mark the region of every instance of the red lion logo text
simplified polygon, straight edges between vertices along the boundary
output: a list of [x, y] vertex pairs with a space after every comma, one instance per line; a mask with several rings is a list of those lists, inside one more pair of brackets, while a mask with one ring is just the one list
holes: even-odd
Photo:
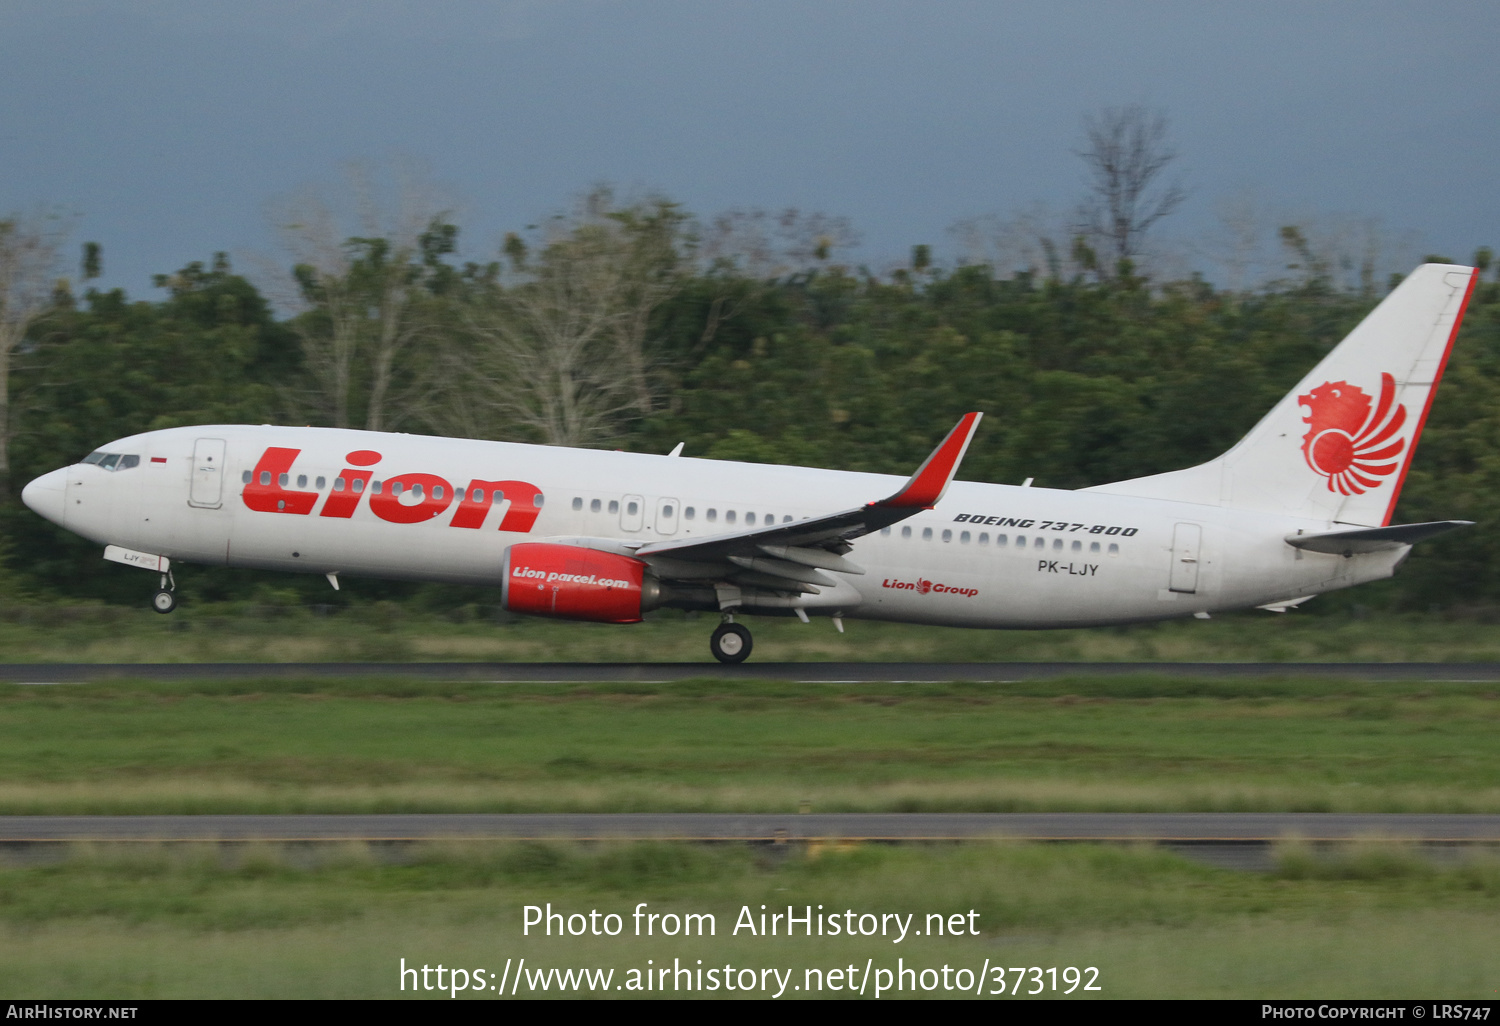
[[1309, 411], [1303, 418], [1308, 427], [1302, 447], [1308, 466], [1326, 478], [1329, 490], [1345, 495], [1358, 495], [1381, 484], [1381, 478], [1392, 474], [1398, 467], [1396, 459], [1405, 448], [1405, 440], [1396, 436], [1406, 422], [1406, 409], [1403, 404], [1395, 404], [1395, 383], [1392, 374], [1382, 372], [1380, 396], [1373, 409], [1371, 397], [1360, 388], [1345, 381], [1327, 382], [1298, 397], [1299, 403]]

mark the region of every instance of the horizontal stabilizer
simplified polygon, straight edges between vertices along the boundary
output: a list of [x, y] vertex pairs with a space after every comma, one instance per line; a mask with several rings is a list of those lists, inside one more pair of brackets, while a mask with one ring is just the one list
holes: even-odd
[[1302, 550], [1342, 555], [1348, 555], [1386, 550], [1412, 544], [1463, 527], [1472, 526], [1473, 522], [1454, 520], [1348, 530], [1323, 533], [1290, 535], [1286, 537], [1287, 543]]

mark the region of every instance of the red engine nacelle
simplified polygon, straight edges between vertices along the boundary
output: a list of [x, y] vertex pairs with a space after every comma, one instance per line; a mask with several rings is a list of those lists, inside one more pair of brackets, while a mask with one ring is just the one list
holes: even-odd
[[547, 543], [522, 543], [509, 547], [504, 565], [503, 606], [511, 612], [581, 620], [617, 623], [640, 622], [643, 610], [656, 607], [659, 589], [655, 581], [646, 577], [647, 565], [638, 559], [576, 546]]

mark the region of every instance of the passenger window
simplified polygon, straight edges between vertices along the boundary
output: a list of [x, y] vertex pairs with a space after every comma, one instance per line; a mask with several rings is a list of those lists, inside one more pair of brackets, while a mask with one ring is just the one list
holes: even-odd
[[910, 526], [903, 526], [901, 530], [901, 537], [904, 539], [910, 539], [912, 535]]
[[1096, 541], [1090, 544], [1089, 552], [1096, 553], [1100, 551], [1100, 543]]
[[1045, 538], [1041, 537], [1036, 537], [1033, 543], [1033, 547], [1039, 549], [1045, 548], [1046, 542]]
[[597, 499], [593, 499], [590, 503], [590, 512], [595, 513], [600, 512], [602, 507], [601, 500]]
[[639, 507], [637, 502], [633, 501], [627, 502], [626, 513], [629, 516], [635, 516], [638, 512]]
[[420, 483], [415, 483], [410, 490], [412, 495], [416, 497], [420, 501], [423, 497], [423, 485]]
[[247, 484], [251, 483], [252, 479], [252, 472], [249, 470], [245, 470], [242, 475], [242, 483]]
[[952, 531], [948, 529], [944, 529], [941, 536], [944, 543], [949, 543], [952, 539]]
[[971, 538], [970, 532], [964, 530], [960, 535], [960, 542], [963, 544], [967, 544], [970, 542]]
[[619, 513], [619, 502], [616, 500], [610, 500], [608, 506], [608, 511], [611, 515]]
[[706, 520], [711, 523], [717, 521], [717, 510], [714, 508], [708, 508], [706, 512]]
[[261, 486], [269, 486], [271, 482], [271, 475], [269, 471], [262, 471], [260, 474], [260, 482]]
[[671, 505], [662, 506], [661, 513], [662, 517], [669, 520], [674, 514], [674, 509]]
[[307, 475], [303, 474], [298, 476], [297, 481], [297, 487], [300, 489], [306, 489], [308, 480]]
[[792, 516], [788, 515], [784, 515], [782, 519], [782, 523], [789, 523], [793, 520]]
[[433, 486], [433, 498], [437, 500], [443, 500], [445, 493], [444, 488], [440, 485]]
[[363, 492], [365, 488], [365, 481], [361, 478], [353, 480], [352, 489], [355, 494], [359, 494]]
[[888, 526], [881, 528], [880, 533], [883, 536], [890, 536], [892, 532], [892, 528]]
[[1053, 549], [1061, 551], [1064, 547], [1064, 541], [1060, 538], [1053, 539]]
[[685, 507], [684, 514], [685, 519], [690, 521], [695, 519], [695, 514], [696, 512], [694, 507]]
[[922, 540], [929, 541], [933, 538], [933, 532], [931, 528], [924, 528], [922, 532]]
[[345, 490], [346, 486], [346, 480], [342, 476], [335, 479], [333, 483], [333, 490], [337, 492], [341, 492]]
[[1112, 556], [1117, 556], [1119, 553], [1119, 546], [1115, 543], [1111, 543], [1108, 548], [1108, 554]]
[[981, 545], [988, 545], [989, 541], [989, 536], [987, 532], [981, 532], [978, 537], [978, 543]]
[[1071, 546], [1071, 550], [1075, 552], [1082, 552], [1082, 542], [1078, 540], [1073, 541]]
[[1008, 543], [1008, 536], [1004, 534], [997, 534], [996, 539], [996, 546], [1006, 546]]
[[725, 517], [726, 523], [732, 524], [736, 522], [736, 518], [737, 516], [736, 511], [731, 510], [726, 512]]
[[747, 512], [745, 520], [747, 526], [753, 526], [756, 522], [756, 514], [752, 512]]
[[544, 506], [544, 495], [539, 493], [534, 495], [533, 500], [533, 504], [535, 508], [540, 509]]
[[290, 475], [287, 473], [281, 473], [279, 476], [278, 482], [281, 487], [286, 487], [289, 483]]
[[1019, 548], [1025, 548], [1027, 544], [1027, 540], [1025, 536], [1017, 536], [1016, 541], [1016, 546]]
[[326, 485], [326, 477], [322, 476], [317, 476], [315, 484], [316, 489], [321, 491]]
[[575, 511], [581, 511], [583, 507], [583, 501], [581, 497], [573, 497], [571, 507]]
[[398, 496], [402, 494], [403, 488], [402, 483], [396, 482], [391, 484], [390, 494], [394, 496]]
[[378, 480], [371, 482], [370, 489], [374, 494], [380, 494], [382, 491], [382, 482]]

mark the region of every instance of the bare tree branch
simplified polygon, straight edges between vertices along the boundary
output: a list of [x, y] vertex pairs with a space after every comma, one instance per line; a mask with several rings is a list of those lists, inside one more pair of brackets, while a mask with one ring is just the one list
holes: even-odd
[[613, 340], [623, 328], [625, 279], [615, 248], [601, 225], [587, 225], [552, 240], [542, 252], [533, 279], [496, 294], [488, 303], [471, 312], [470, 327], [477, 342], [473, 376], [480, 401], [506, 419], [531, 429], [547, 444], [575, 446], [599, 441], [611, 435], [614, 417], [635, 406], [629, 361]]
[[0, 220], [0, 495], [8, 494], [10, 473], [9, 444], [11, 439], [9, 384], [12, 359], [31, 325], [51, 307], [57, 284], [54, 278], [60, 249], [67, 235], [67, 228], [57, 217], [41, 214], [28, 217], [16, 214]]
[[1106, 108], [1097, 116], [1085, 117], [1086, 148], [1076, 152], [1088, 166], [1091, 192], [1080, 208], [1078, 231], [1101, 257], [1101, 274], [1112, 275], [1122, 261], [1134, 259], [1140, 252], [1145, 234], [1154, 225], [1177, 209], [1188, 196], [1180, 182], [1161, 183], [1161, 175], [1177, 154], [1167, 146], [1167, 120], [1164, 114], [1136, 105]]
[[[364, 164], [349, 165], [343, 205], [329, 202], [321, 189], [307, 188], [275, 205], [273, 217], [284, 247], [293, 260], [298, 304], [312, 315], [297, 319], [309, 375], [314, 383], [314, 400], [336, 427], [352, 426], [362, 408], [365, 429], [380, 430], [393, 426], [392, 406], [401, 356], [426, 330], [418, 309], [421, 241], [425, 232], [448, 215], [439, 192], [418, 169], [403, 165], [396, 167], [394, 197], [382, 197], [374, 171]], [[340, 216], [339, 207], [353, 208]]]

